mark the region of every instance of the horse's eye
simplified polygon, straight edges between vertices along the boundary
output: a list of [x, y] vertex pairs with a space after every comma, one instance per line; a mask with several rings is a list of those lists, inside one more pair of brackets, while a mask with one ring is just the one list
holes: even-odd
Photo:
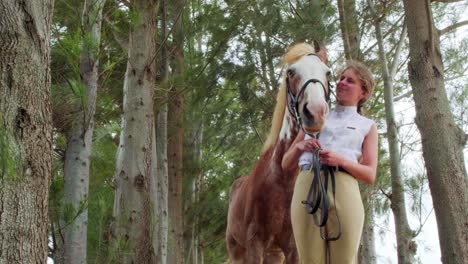
[[326, 75], [329, 76], [331, 76], [331, 71], [327, 71]]
[[295, 74], [294, 70], [290, 69], [288, 69], [287, 72], [288, 77], [293, 78]]

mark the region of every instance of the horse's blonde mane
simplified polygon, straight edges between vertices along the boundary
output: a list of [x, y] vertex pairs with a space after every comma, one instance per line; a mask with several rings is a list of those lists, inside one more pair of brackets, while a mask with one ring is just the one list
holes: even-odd
[[[282, 78], [282, 82], [279, 90], [277, 96], [277, 102], [274, 110], [271, 128], [268, 137], [263, 146], [262, 153], [274, 146], [276, 144], [281, 129], [286, 108], [286, 74], [283, 74]], [[283, 65], [287, 66], [295, 62], [300, 58], [305, 55], [310, 54], [315, 54], [314, 48], [310, 45], [306, 43], [300, 43], [292, 46], [287, 49], [286, 53], [283, 57], [282, 61]]]

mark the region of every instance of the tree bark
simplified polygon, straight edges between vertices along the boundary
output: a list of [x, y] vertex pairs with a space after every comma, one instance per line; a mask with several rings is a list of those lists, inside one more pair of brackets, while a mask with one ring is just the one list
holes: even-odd
[[[341, 33], [345, 51], [345, 58], [348, 60], [362, 60], [362, 53], [360, 47], [360, 39], [355, 2], [354, 0], [338, 0], [338, 5]], [[374, 211], [374, 203], [372, 202], [372, 198], [370, 194], [372, 191], [372, 186], [360, 186], [364, 208], [366, 208], [366, 215], [363, 228], [363, 231], [360, 248], [358, 254], [358, 259], [359, 263], [371, 264], [376, 262], [376, 257], [377, 259], [375, 248], [373, 219]]]
[[183, 244], [183, 195], [182, 191], [183, 171], [183, 158], [182, 153], [183, 149], [184, 133], [183, 127], [184, 97], [181, 85], [181, 79], [184, 69], [184, 61], [183, 48], [184, 38], [182, 30], [182, 21], [178, 13], [183, 12], [184, 4], [184, 0], [177, 0], [173, 2], [173, 11], [172, 15], [173, 25], [173, 33], [174, 45], [172, 48], [172, 62], [174, 70], [172, 74], [173, 84], [169, 91], [168, 98], [170, 98], [168, 116], [168, 159], [169, 191], [169, 207], [170, 231], [169, 229], [170, 238], [174, 243], [170, 247], [168, 254], [168, 263], [183, 264], [184, 249]]
[[65, 155], [64, 172], [64, 195], [63, 206], [74, 209], [68, 213], [72, 213], [71, 219], [62, 219], [62, 226], [64, 229], [64, 236], [61, 245], [64, 247], [58, 251], [61, 253], [60, 259], [55, 259], [59, 263], [86, 263], [87, 233], [88, 212], [87, 208], [89, 184], [89, 173], [90, 159], [92, 144], [92, 137], [94, 129], [94, 117], [96, 105], [98, 78], [98, 58], [100, 41], [102, 18], [102, 11], [104, 6], [105, 0], [85, 0], [82, 18], [82, 38], [80, 60], [80, 75], [85, 94], [76, 96], [74, 105], [70, 106], [74, 109], [73, 113], [72, 127], [67, 136], [67, 147]]
[[[406, 207], [404, 184], [402, 179], [400, 161], [400, 151], [398, 143], [398, 133], [395, 118], [393, 99], [393, 81], [394, 77], [391, 73], [389, 69], [381, 31], [380, 19], [375, 10], [372, 0], [367, 0], [372, 14], [376, 37], [378, 43], [380, 64], [382, 67], [382, 77], [384, 84], [384, 100], [387, 130], [387, 137], [390, 159], [391, 179], [392, 185], [391, 208], [393, 213], [395, 225], [397, 245], [398, 264], [409, 264], [414, 263], [417, 246], [413, 239], [414, 234], [409, 225], [406, 212]], [[395, 54], [393, 63], [397, 64], [399, 53]]]
[[375, 249], [374, 228], [374, 217], [375, 217], [372, 191], [373, 187], [367, 186], [361, 189], [361, 193], [363, 201], [365, 201], [364, 205], [365, 211], [365, 218], [363, 231], [361, 239], [361, 243], [358, 255], [358, 263], [363, 264], [377, 264], [377, 257]]
[[360, 34], [358, 24], [356, 8], [355, 0], [338, 0], [338, 7], [340, 23], [340, 27], [342, 35], [343, 43], [345, 51], [345, 58], [348, 60], [362, 60], [362, 54], [360, 51]]
[[[163, 104], [159, 106], [159, 111], [157, 111], [156, 128], [156, 145], [157, 167], [157, 186], [158, 190], [157, 194], [159, 203], [158, 211], [159, 233], [160, 241], [158, 251], [158, 255], [161, 260], [161, 264], [167, 263], [168, 222], [168, 170], [167, 147], [167, 117], [168, 113], [167, 100], [167, 92], [165, 92], [165, 88], [163, 88], [162, 97]], [[168, 81], [169, 71], [167, 56], [167, 49], [165, 43], [162, 43], [160, 48], [161, 52], [160, 66], [161, 79], [159, 82], [159, 86], [163, 86]], [[162, 0], [160, 4], [161, 18], [161, 36], [166, 37], [166, 1]]]
[[53, 1], [11, 1], [0, 2], [0, 151], [0, 263], [46, 263], [48, 250], [48, 190], [51, 177], [52, 151], [52, 120], [50, 98], [50, 52], [49, 48], [51, 19], [53, 11]]
[[137, 16], [132, 25], [129, 40], [128, 60], [124, 83], [124, 95], [122, 127], [116, 165], [116, 189], [114, 203], [113, 243], [118, 246], [118, 263], [158, 263], [157, 257], [159, 244], [158, 225], [156, 215], [158, 206], [157, 193], [154, 112], [153, 98], [155, 81], [155, 69], [154, 58], [156, 51], [155, 44], [156, 14], [159, 2], [155, 0], [138, 0], [131, 2], [130, 10]]
[[430, 3], [426, 0], [404, 0], [404, 7], [408, 27], [409, 47], [409, 58], [408, 70], [416, 107], [416, 123], [421, 133], [423, 152], [438, 228], [439, 238], [443, 263], [465, 263], [468, 258], [468, 218], [467, 175], [464, 163], [463, 148], [466, 143], [466, 134], [455, 123], [450, 108], [444, 85], [444, 70], [439, 45], [439, 37], [433, 23]]
[[[190, 141], [190, 153], [192, 164], [189, 175], [191, 176], [191, 185], [190, 189], [191, 195], [191, 204], [186, 206], [186, 208], [195, 206], [198, 204], [203, 181], [203, 172], [201, 164], [202, 160], [203, 126], [203, 116], [198, 124], [192, 128], [192, 133]], [[187, 223], [190, 227], [190, 235], [186, 236], [187, 241], [186, 243], [188, 250], [186, 263], [199, 264], [202, 258], [200, 248], [200, 240], [199, 215], [194, 215], [192, 222]]]

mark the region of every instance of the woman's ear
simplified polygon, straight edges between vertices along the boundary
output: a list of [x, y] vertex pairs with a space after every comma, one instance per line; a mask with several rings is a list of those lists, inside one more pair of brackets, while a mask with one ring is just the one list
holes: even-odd
[[362, 96], [360, 101], [364, 102], [368, 100], [370, 96], [369, 92], [368, 91], [363, 89], [361, 94]]

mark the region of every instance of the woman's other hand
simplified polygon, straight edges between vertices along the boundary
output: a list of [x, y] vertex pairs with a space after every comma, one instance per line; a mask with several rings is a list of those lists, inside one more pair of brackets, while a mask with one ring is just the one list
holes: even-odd
[[344, 158], [344, 157], [330, 150], [322, 150], [319, 152], [320, 162], [323, 164], [330, 166], [342, 166], [342, 165]]
[[298, 142], [295, 146], [296, 148], [302, 152], [309, 151], [307, 152], [312, 152], [316, 149], [321, 148], [321, 147], [320, 143], [318, 139], [312, 138], [313, 139], [309, 139]]

